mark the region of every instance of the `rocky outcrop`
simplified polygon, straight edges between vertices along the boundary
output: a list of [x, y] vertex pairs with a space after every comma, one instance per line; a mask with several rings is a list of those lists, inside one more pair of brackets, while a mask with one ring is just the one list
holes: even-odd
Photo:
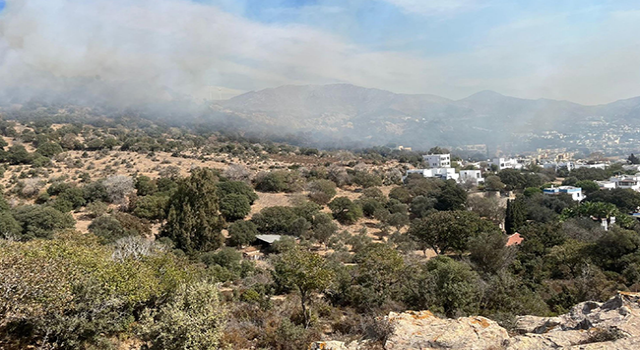
[[[388, 350], [466, 349], [477, 350], [543, 350], [550, 349], [595, 350], [640, 349], [640, 294], [620, 292], [605, 303], [591, 302], [583, 302], [572, 308], [569, 313], [555, 317], [519, 316], [513, 334], [509, 335], [506, 330], [490, 319], [478, 316], [453, 319], [443, 319], [435, 316], [428, 311], [396, 313], [390, 313], [385, 319], [394, 325], [394, 332], [389, 336], [384, 348]], [[311, 350], [363, 350], [369, 348], [365, 342], [353, 342], [348, 344], [335, 342], [318, 342], [311, 345]]]

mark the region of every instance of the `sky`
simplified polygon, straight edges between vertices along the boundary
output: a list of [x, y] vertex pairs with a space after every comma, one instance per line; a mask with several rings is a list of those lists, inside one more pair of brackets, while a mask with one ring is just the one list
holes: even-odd
[[3, 84], [0, 96], [27, 96], [55, 90], [63, 94], [98, 91], [114, 99], [154, 101], [178, 96], [202, 99], [224, 99], [249, 91], [289, 84], [314, 84], [347, 83], [401, 93], [430, 94], [459, 99], [483, 90], [491, 90], [507, 95], [525, 98], [551, 98], [592, 105], [611, 102], [640, 95], [640, 1], [570, 0], [167, 0], [0, 0], [0, 80]]

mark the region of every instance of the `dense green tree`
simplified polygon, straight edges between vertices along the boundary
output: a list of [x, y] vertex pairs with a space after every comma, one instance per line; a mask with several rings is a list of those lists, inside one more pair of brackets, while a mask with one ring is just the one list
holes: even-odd
[[332, 201], [328, 205], [331, 210], [334, 217], [338, 221], [343, 224], [348, 225], [354, 224], [363, 215], [361, 207], [346, 197], [337, 197]]
[[256, 180], [256, 189], [265, 192], [295, 192], [302, 189], [302, 184], [300, 176], [297, 172], [292, 172], [281, 170], [274, 171], [264, 174], [260, 174]]
[[258, 198], [258, 196], [252, 188], [244, 182], [240, 181], [225, 181], [217, 183], [218, 195], [221, 199], [225, 197], [232, 194], [244, 196], [251, 206]]
[[268, 207], [263, 209], [252, 217], [251, 221], [255, 224], [259, 232], [263, 234], [278, 234], [291, 235], [292, 224], [298, 217], [298, 216], [292, 207], [276, 206], [272, 207]]
[[6, 159], [9, 163], [13, 165], [26, 164], [30, 164], [33, 159], [32, 155], [28, 152], [24, 146], [19, 144], [14, 144], [16, 145], [11, 146], [9, 150], [6, 155]]
[[258, 232], [256, 225], [250, 221], [236, 221], [230, 225], [228, 229], [229, 233], [229, 245], [236, 247], [239, 247], [251, 244], [255, 239]]
[[479, 277], [471, 268], [468, 264], [456, 261], [447, 256], [439, 256], [427, 262], [426, 267], [428, 283], [428, 292], [431, 297], [431, 303], [434, 307], [428, 309], [441, 309], [447, 317], [454, 317], [459, 314], [475, 313], [477, 309], [480, 294], [480, 281]]
[[147, 196], [152, 195], [156, 193], [158, 189], [155, 183], [151, 178], [147, 176], [141, 175], [136, 178], [135, 181], [134, 186], [137, 192], [137, 196]]
[[385, 244], [380, 244], [376, 243], [367, 245], [356, 254], [355, 259], [357, 264], [356, 280], [358, 284], [356, 288], [356, 293], [355, 297], [361, 309], [369, 309], [373, 307], [379, 307], [392, 298], [394, 294], [398, 293], [401, 286], [399, 285], [405, 265], [402, 257], [396, 249]]
[[509, 234], [513, 234], [517, 232], [526, 222], [526, 214], [524, 204], [522, 198], [517, 198], [514, 200], [507, 200], [507, 205], [505, 219], [505, 231]]
[[138, 197], [133, 210], [133, 214], [138, 217], [149, 220], [156, 221], [164, 220], [166, 217], [167, 208], [169, 201], [169, 197], [161, 195], [149, 195], [147, 196]]
[[392, 188], [389, 194], [389, 198], [398, 200], [400, 202], [407, 204], [411, 203], [412, 199], [411, 193], [404, 187], [400, 186], [399, 186]]
[[435, 198], [427, 197], [421, 195], [413, 198], [410, 207], [410, 212], [412, 217], [417, 218], [422, 218], [426, 216], [436, 209], [433, 209], [437, 201]]
[[308, 311], [308, 304], [310, 300], [311, 293], [324, 290], [330, 285], [333, 279], [334, 275], [324, 258], [316, 254], [298, 248], [294, 248], [287, 251], [276, 257], [273, 264], [274, 268], [273, 273], [274, 280], [279, 287], [285, 289], [294, 289], [298, 291], [300, 295], [304, 326], [307, 327], [310, 325], [310, 315]]
[[53, 142], [47, 142], [38, 145], [37, 150], [38, 153], [46, 157], [52, 157], [58, 154], [63, 152], [63, 150], [61, 146], [57, 143]]
[[408, 233], [416, 239], [421, 245], [424, 250], [431, 248], [438, 254], [443, 254], [449, 250], [460, 252], [465, 251], [469, 238], [476, 236], [479, 230], [490, 229], [496, 229], [490, 225], [489, 226], [474, 213], [467, 211], [440, 211], [433, 213], [422, 219], [416, 219], [412, 223]]
[[239, 194], [229, 194], [220, 199], [220, 211], [223, 217], [228, 221], [234, 221], [242, 219], [248, 215], [251, 210], [251, 206], [246, 196]]
[[19, 238], [22, 232], [21, 226], [14, 218], [9, 211], [0, 210], [0, 238]]
[[473, 264], [481, 271], [489, 273], [496, 273], [506, 268], [512, 262], [515, 255], [515, 251], [514, 247], [506, 247], [507, 236], [498, 230], [494, 231], [480, 233], [477, 237], [472, 237], [469, 242], [470, 259]]
[[630, 189], [625, 189], [615, 188], [617, 189], [598, 191], [592, 193], [584, 200], [588, 202], [601, 202], [610, 203], [616, 205], [622, 212], [629, 213], [635, 212], [640, 205], [640, 193], [637, 192]]
[[454, 180], [447, 180], [442, 188], [440, 193], [436, 197], [437, 201], [434, 207], [438, 210], [461, 210], [465, 208], [465, 204], [467, 199], [467, 193], [464, 189], [457, 185]]
[[584, 180], [576, 182], [575, 186], [578, 187], [582, 188], [583, 192], [587, 195], [589, 195], [593, 193], [598, 191], [600, 188], [598, 184], [594, 181], [590, 180]]
[[222, 243], [221, 229], [223, 224], [223, 220], [219, 213], [216, 185], [218, 179], [215, 172], [206, 168], [194, 169], [188, 178], [182, 180], [170, 200], [167, 221], [162, 230], [161, 235], [169, 238], [175, 243], [177, 248], [181, 249], [191, 255], [196, 251], [207, 251], [217, 249]]
[[500, 177], [495, 175], [490, 175], [486, 177], [485, 182], [485, 189], [489, 191], [500, 191], [504, 189], [506, 185], [502, 182]]
[[20, 239], [23, 240], [28, 240], [36, 238], [51, 238], [55, 231], [74, 227], [75, 221], [71, 215], [63, 213], [51, 207], [35, 205], [27, 205], [14, 208], [13, 216], [20, 225], [22, 229]]

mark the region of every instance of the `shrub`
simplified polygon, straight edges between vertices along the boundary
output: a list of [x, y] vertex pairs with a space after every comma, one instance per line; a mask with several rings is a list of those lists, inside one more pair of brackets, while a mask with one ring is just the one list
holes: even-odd
[[223, 197], [220, 201], [220, 211], [224, 218], [228, 221], [234, 221], [242, 219], [250, 213], [251, 206], [248, 200], [245, 196], [238, 194], [230, 194]]
[[14, 217], [22, 229], [20, 240], [28, 240], [36, 238], [51, 238], [55, 231], [75, 227], [75, 221], [71, 215], [63, 213], [51, 207], [35, 205], [28, 205], [15, 208], [14, 213]]
[[358, 205], [353, 202], [347, 197], [337, 197], [328, 205], [331, 210], [334, 217], [338, 221], [343, 224], [350, 225], [356, 222], [363, 215], [362, 208]]
[[231, 224], [228, 229], [229, 233], [229, 244], [236, 247], [241, 246], [247, 245], [253, 242], [258, 232], [256, 226], [253, 222], [249, 221], [238, 221]]
[[313, 181], [308, 184], [307, 188], [309, 192], [309, 198], [316, 203], [322, 205], [326, 205], [336, 194], [336, 186], [334, 182], [327, 180], [319, 180]]

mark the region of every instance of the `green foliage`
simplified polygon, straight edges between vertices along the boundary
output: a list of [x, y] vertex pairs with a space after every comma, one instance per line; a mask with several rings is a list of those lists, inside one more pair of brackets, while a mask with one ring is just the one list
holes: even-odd
[[356, 254], [355, 260], [357, 263], [357, 277], [358, 287], [355, 292], [355, 297], [360, 307], [364, 309], [374, 306], [381, 306], [398, 292], [399, 283], [404, 267], [404, 260], [398, 251], [387, 245], [383, 244], [370, 244]]
[[461, 252], [466, 250], [469, 238], [476, 236], [480, 230], [488, 229], [492, 230], [496, 228], [489, 223], [482, 220], [474, 213], [466, 211], [440, 211], [433, 213], [422, 219], [417, 219], [412, 222], [408, 233], [418, 241], [424, 250], [431, 247], [437, 254], [443, 254], [450, 250]]
[[291, 207], [275, 206], [273, 207], [268, 207], [263, 209], [258, 213], [253, 216], [251, 221], [255, 224], [259, 232], [263, 234], [279, 234], [290, 235], [292, 230], [292, 223], [299, 217]]
[[258, 196], [252, 188], [244, 182], [240, 181], [223, 181], [216, 184], [218, 191], [218, 197], [223, 198], [232, 194], [237, 195], [241, 195], [245, 197], [251, 206], [258, 198]]
[[522, 198], [517, 198], [514, 200], [507, 200], [507, 205], [505, 219], [505, 231], [510, 235], [515, 233], [525, 224], [526, 220], [526, 214]]
[[316, 291], [321, 291], [327, 288], [331, 283], [334, 277], [333, 272], [328, 267], [324, 258], [316, 254], [298, 248], [294, 248], [287, 251], [278, 256], [274, 261], [273, 277], [276, 284], [282, 289], [295, 289], [300, 295], [304, 322], [304, 326], [308, 327], [310, 323], [310, 316], [307, 310], [310, 294]]
[[36, 238], [51, 238], [55, 231], [75, 227], [75, 221], [71, 215], [63, 213], [51, 207], [36, 205], [29, 205], [25, 206], [16, 207], [13, 212], [13, 216], [22, 228], [19, 240], [30, 240]]
[[137, 177], [134, 184], [138, 196], [147, 196], [155, 194], [157, 192], [158, 188], [154, 181], [153, 181], [148, 177], [143, 175]]
[[579, 168], [571, 171], [569, 175], [576, 178], [579, 180], [592, 180], [596, 181], [601, 180], [605, 180], [609, 178], [609, 175], [606, 170], [594, 168]]
[[589, 180], [582, 180], [577, 182], [576, 182], [575, 186], [578, 187], [582, 188], [583, 192], [588, 195], [589, 195], [600, 190], [599, 186], [595, 181]]
[[249, 201], [246, 196], [239, 194], [228, 194], [220, 199], [220, 211], [223, 217], [228, 221], [234, 221], [242, 219], [248, 215], [251, 210], [251, 206]]
[[509, 190], [522, 189], [530, 187], [540, 187], [543, 183], [542, 179], [539, 174], [533, 173], [524, 173], [518, 170], [512, 169], [505, 169], [497, 173], [502, 183], [506, 184], [506, 189]]
[[181, 181], [178, 188], [169, 201], [169, 207], [167, 221], [163, 227], [161, 235], [170, 238], [175, 244], [177, 249], [181, 249], [188, 254], [193, 254], [197, 251], [205, 251], [214, 250], [220, 246], [223, 238], [220, 231], [223, 225], [223, 219], [219, 214], [219, 210], [216, 184], [218, 180], [215, 172], [210, 169], [203, 168], [192, 171], [191, 176]]
[[332, 212], [334, 218], [343, 224], [348, 225], [354, 224], [358, 219], [362, 217], [363, 213], [361, 207], [346, 197], [337, 197], [327, 205]]
[[463, 313], [472, 313], [477, 309], [480, 292], [479, 287], [479, 276], [472, 270], [470, 266], [462, 262], [458, 262], [446, 256], [439, 256], [429, 261], [426, 265], [429, 293], [432, 299], [431, 303], [434, 307], [429, 309], [440, 309], [448, 317], [454, 317], [458, 314]]
[[141, 218], [154, 221], [160, 221], [166, 218], [166, 214], [169, 201], [169, 197], [159, 194], [153, 195], [138, 197], [133, 212], [134, 215]]
[[302, 182], [300, 176], [297, 172], [293, 172], [278, 170], [279, 171], [274, 171], [264, 174], [259, 174], [255, 186], [257, 190], [265, 192], [296, 192], [302, 190]]
[[218, 349], [218, 345], [222, 336], [226, 320], [226, 312], [220, 302], [217, 287], [213, 284], [205, 282], [180, 285], [170, 301], [156, 312], [151, 314], [150, 319], [143, 326], [143, 337], [151, 342], [150, 350], [164, 350], [207, 349], [213, 350]]
[[309, 194], [309, 198], [316, 203], [322, 205], [326, 205], [336, 194], [336, 186], [334, 182], [329, 180], [320, 179], [310, 182], [307, 187]]
[[529, 187], [525, 189], [524, 189], [523, 193], [525, 197], [531, 197], [537, 194], [539, 194], [543, 193], [543, 190], [538, 187]]
[[45, 157], [52, 157], [58, 154], [63, 152], [63, 150], [61, 146], [57, 143], [53, 142], [44, 142], [46, 143], [39, 144], [37, 148], [37, 153], [38, 153]]
[[437, 201], [434, 207], [438, 210], [461, 210], [465, 208], [467, 197], [467, 192], [459, 186], [458, 186], [454, 180], [447, 180], [442, 188], [440, 192], [436, 197]]
[[97, 236], [103, 244], [113, 243], [121, 238], [131, 236], [147, 236], [151, 233], [149, 225], [135, 217], [125, 213], [117, 213], [113, 215], [104, 215], [94, 219], [88, 227], [89, 231]]
[[485, 189], [489, 191], [499, 191], [503, 190], [506, 186], [502, 181], [500, 177], [495, 175], [490, 175], [486, 177], [485, 182]]
[[477, 237], [472, 237], [469, 242], [470, 259], [473, 264], [481, 271], [495, 274], [509, 266], [515, 257], [515, 248], [506, 246], [507, 240], [507, 236], [497, 230], [493, 231], [480, 233]]
[[22, 229], [20, 225], [14, 218], [9, 211], [4, 211], [0, 210], [0, 239], [5, 238], [9, 238], [20, 237], [21, 233], [22, 233]]
[[229, 245], [236, 247], [248, 245], [254, 241], [258, 231], [256, 226], [253, 222], [249, 221], [236, 221], [230, 225], [228, 229], [229, 233]]
[[619, 208], [622, 212], [629, 213], [635, 212], [640, 205], [640, 193], [637, 192], [630, 189], [625, 189], [615, 188], [617, 189], [597, 191], [589, 195], [585, 200], [588, 202], [604, 202], [613, 204]]

